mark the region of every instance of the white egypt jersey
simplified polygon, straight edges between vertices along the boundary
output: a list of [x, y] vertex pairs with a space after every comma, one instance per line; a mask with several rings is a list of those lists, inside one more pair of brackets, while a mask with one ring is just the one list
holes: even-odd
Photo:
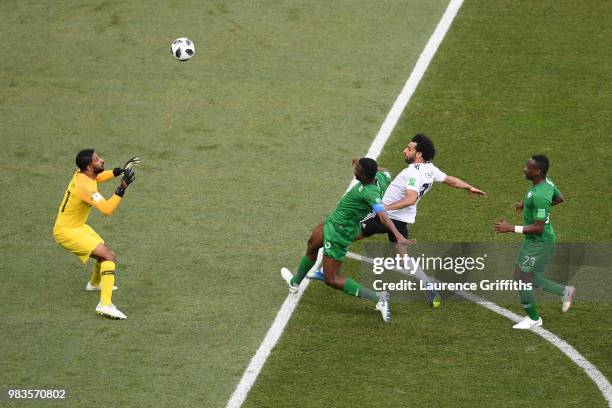
[[408, 189], [418, 192], [418, 197], [415, 204], [398, 210], [389, 211], [388, 214], [390, 218], [412, 224], [415, 222], [418, 202], [431, 188], [434, 182], [443, 182], [447, 175], [430, 162], [425, 163], [411, 164], [405, 169], [400, 172], [393, 180], [385, 192], [383, 199], [383, 204], [390, 204], [405, 198], [406, 190]]

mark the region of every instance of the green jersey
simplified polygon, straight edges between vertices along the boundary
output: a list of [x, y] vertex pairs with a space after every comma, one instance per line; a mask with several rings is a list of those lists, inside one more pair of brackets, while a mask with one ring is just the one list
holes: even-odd
[[379, 187], [381, 191], [381, 195], [383, 195], [384, 197], [385, 192], [390, 184], [392, 180], [391, 174], [387, 171], [378, 171], [376, 174], [375, 178], [375, 182]]
[[382, 196], [380, 187], [375, 184], [371, 184], [365, 185], [359, 182], [354, 186], [343, 196], [335, 210], [327, 219], [326, 222], [330, 222], [334, 224], [335, 228], [343, 230], [345, 233], [350, 234], [359, 230], [360, 226], [360, 221], [373, 210], [374, 205], [378, 204], [382, 205]]
[[542, 234], [525, 234], [524, 241], [539, 242], [547, 242], [554, 243], [556, 240], [556, 235], [550, 220], [550, 212], [552, 205], [552, 200], [560, 195], [560, 192], [550, 180], [546, 179], [537, 185], [532, 186], [525, 196], [524, 201], [524, 208], [523, 212], [524, 220], [524, 225], [528, 225], [532, 224], [536, 221], [545, 221], [545, 226]]

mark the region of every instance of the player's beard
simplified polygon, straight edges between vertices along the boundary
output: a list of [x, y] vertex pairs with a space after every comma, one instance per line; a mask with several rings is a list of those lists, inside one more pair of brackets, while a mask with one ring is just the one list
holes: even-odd
[[103, 172], [104, 170], [104, 166], [102, 163], [102, 165], [96, 168], [95, 166], [94, 169], [94, 174], [99, 174]]
[[414, 158], [405, 157], [405, 162], [408, 164], [412, 164], [414, 162]]

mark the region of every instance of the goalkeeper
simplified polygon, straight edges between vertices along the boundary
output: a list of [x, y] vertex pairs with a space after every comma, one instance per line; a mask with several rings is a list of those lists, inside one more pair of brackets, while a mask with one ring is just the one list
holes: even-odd
[[[132, 167], [140, 163], [140, 159], [136, 157], [129, 160], [123, 168], [118, 167], [111, 170], [104, 171], [104, 160], [92, 149], [86, 149], [79, 152], [76, 157], [76, 164], [78, 168], [70, 181], [59, 208], [53, 231], [53, 235], [56, 242], [79, 258], [85, 265], [90, 257], [96, 260], [91, 278], [86, 287], [87, 290], [100, 290], [100, 301], [95, 310], [98, 314], [115, 319], [127, 319], [126, 315], [117, 309], [112, 302], [112, 292], [114, 288], [114, 280], [116, 256], [112, 249], [106, 245], [104, 241], [86, 222], [92, 206], [108, 217], [118, 208], [128, 186], [135, 180], [135, 174]], [[107, 201], [98, 191], [97, 184], [105, 182], [122, 175], [119, 186], [112, 197]]]

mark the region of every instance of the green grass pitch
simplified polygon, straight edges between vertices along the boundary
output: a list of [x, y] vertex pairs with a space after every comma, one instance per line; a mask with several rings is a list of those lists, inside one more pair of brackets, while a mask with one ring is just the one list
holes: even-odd
[[[1, 247], [0, 276], [2, 366], [0, 392], [13, 388], [55, 388], [69, 391], [61, 406], [224, 406], [287, 294], [278, 272], [281, 266], [296, 267], [310, 229], [330, 213], [351, 179], [350, 157], [365, 153], [444, 10], [447, 1], [329, 2], [109, 1], [7, 1], [0, 3], [0, 72], [0, 135]], [[494, 236], [490, 225], [499, 215], [513, 220], [511, 205], [528, 188], [520, 172], [527, 156], [542, 151], [552, 158], [551, 176], [568, 200], [553, 211], [553, 221], [561, 242], [611, 242], [612, 234], [605, 226], [611, 216], [610, 65], [610, 6], [602, 1], [467, 1], [463, 6], [379, 160], [396, 174], [402, 167], [401, 152], [407, 137], [420, 130], [432, 136], [439, 151], [435, 164], [489, 192], [489, 198], [477, 201], [445, 187], [435, 187], [423, 201], [413, 233], [421, 241], [511, 242], [516, 236]], [[510, 331], [510, 321], [472, 304], [449, 304], [435, 311], [420, 303], [399, 304], [393, 310], [393, 323], [385, 326], [370, 305], [314, 283], [305, 295], [244, 405], [249, 407], [450, 406], [606, 406], [600, 391], [576, 365], [538, 336]], [[83, 291], [90, 272], [54, 242], [50, 231], [78, 149], [95, 146], [111, 168], [138, 154], [144, 161], [119, 210], [109, 219], [92, 212], [89, 222], [118, 254], [117, 290], [113, 300], [130, 319], [118, 323], [95, 316], [96, 294]], [[610, 304], [590, 302], [587, 293], [569, 314], [562, 316], [557, 304], [541, 303], [546, 328], [570, 343], [609, 378], [612, 373]], [[179, 64], [169, 53], [170, 41], [185, 35], [197, 46], [194, 60]], [[360, 264], [349, 260], [343, 270], [359, 278]], [[113, 180], [100, 188], [107, 197], [117, 184]], [[503, 305], [519, 313], [519, 303]]]

